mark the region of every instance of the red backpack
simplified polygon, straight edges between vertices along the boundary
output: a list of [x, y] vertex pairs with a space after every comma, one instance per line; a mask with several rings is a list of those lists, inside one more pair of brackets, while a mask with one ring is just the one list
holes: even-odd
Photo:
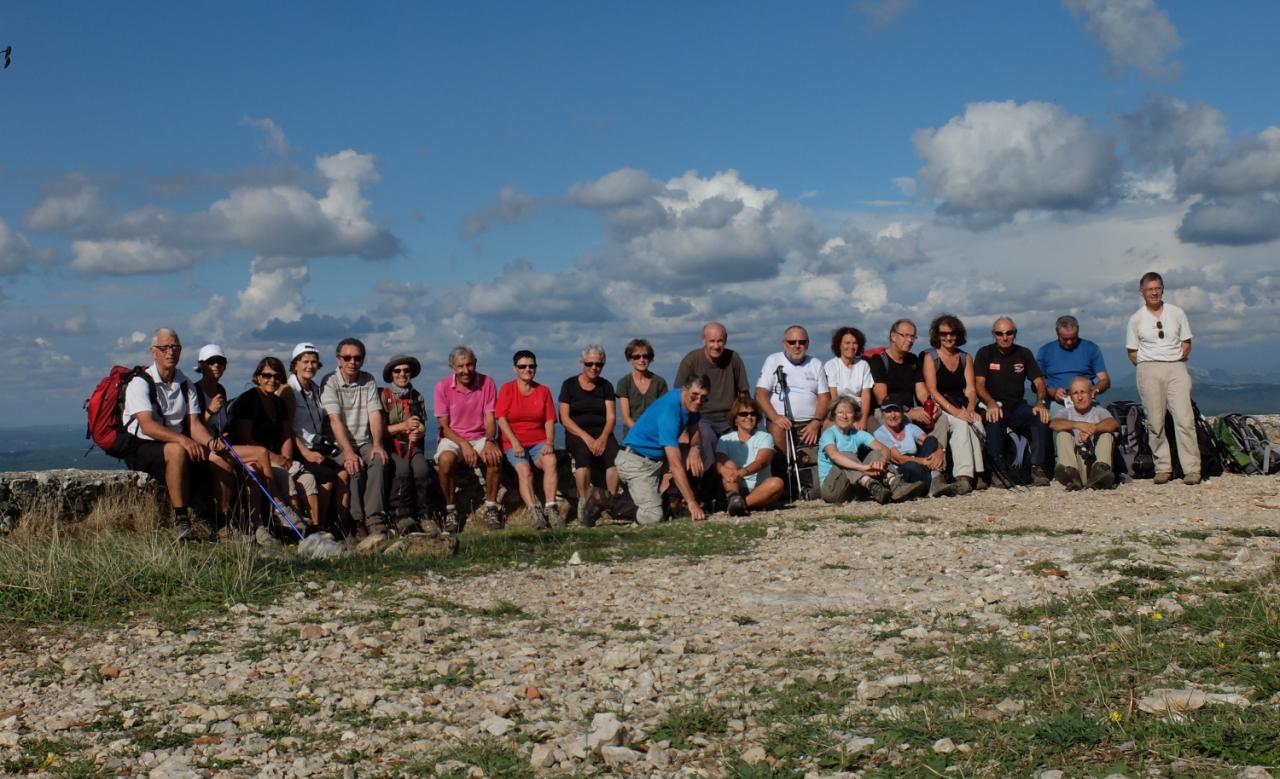
[[122, 458], [131, 452], [135, 439], [126, 431], [122, 418], [126, 387], [136, 377], [142, 377], [148, 382], [153, 406], [159, 416], [159, 405], [155, 396], [155, 383], [142, 365], [132, 368], [116, 365], [98, 384], [84, 404], [87, 414], [87, 424], [86, 437], [111, 457]]

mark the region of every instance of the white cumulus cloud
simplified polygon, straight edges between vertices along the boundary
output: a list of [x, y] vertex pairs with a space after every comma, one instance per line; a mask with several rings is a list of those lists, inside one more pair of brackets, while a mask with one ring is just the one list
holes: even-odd
[[172, 247], [161, 245], [151, 239], [108, 239], [104, 240], [75, 240], [72, 244], [74, 258], [70, 266], [76, 272], [87, 274], [128, 275], [172, 271], [190, 267], [193, 263], [193, 258], [189, 253]]
[[953, 117], [943, 128], [918, 130], [912, 139], [924, 164], [918, 177], [928, 194], [940, 201], [939, 214], [956, 217], [973, 228], [987, 228], [1012, 220], [1019, 212], [1031, 210], [1082, 210], [1094, 208], [1111, 196], [1120, 167], [1110, 137], [1092, 131], [1086, 118], [1073, 116], [1057, 105], [1033, 101], [1021, 104], [1009, 101], [968, 104], [963, 116]]
[[1167, 61], [1182, 44], [1175, 27], [1165, 12], [1156, 7], [1154, 0], [1063, 0], [1064, 6], [1077, 18], [1083, 18], [1086, 29], [1103, 47], [1112, 66], [1117, 69], [1132, 67], [1149, 77], [1176, 76], [1179, 64]]
[[3, 218], [0, 218], [0, 275], [15, 274], [26, 269], [34, 255], [30, 241], [21, 234], [11, 230]]

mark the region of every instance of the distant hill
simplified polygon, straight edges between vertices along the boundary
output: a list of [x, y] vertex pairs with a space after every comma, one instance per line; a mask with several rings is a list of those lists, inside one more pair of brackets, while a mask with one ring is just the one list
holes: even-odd
[[[1230, 412], [1253, 414], [1269, 414], [1280, 413], [1280, 383], [1253, 383], [1213, 384], [1197, 380], [1194, 386], [1193, 397], [1200, 410], [1208, 417]], [[1138, 399], [1137, 387], [1118, 385], [1105, 394], [1106, 402], [1122, 399]]]

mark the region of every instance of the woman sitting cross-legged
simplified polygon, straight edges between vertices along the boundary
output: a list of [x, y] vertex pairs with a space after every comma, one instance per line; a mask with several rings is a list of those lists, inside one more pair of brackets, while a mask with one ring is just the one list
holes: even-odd
[[[563, 527], [565, 523], [559, 512], [556, 502], [558, 483], [557, 459], [554, 451], [555, 411], [549, 388], [534, 381], [537, 368], [536, 356], [529, 350], [519, 350], [513, 356], [515, 379], [502, 385], [497, 396], [495, 412], [498, 427], [502, 434], [504, 454], [516, 471], [521, 496], [530, 514], [534, 528]], [[542, 469], [544, 502], [539, 505], [533, 484], [533, 461]]]
[[823, 432], [819, 442], [818, 467], [822, 498], [829, 503], [844, 503], [861, 494], [883, 504], [918, 494], [916, 485], [904, 484], [899, 477], [888, 470], [889, 454], [887, 449], [870, 434], [855, 428], [855, 405], [851, 398], [843, 397], [837, 400], [832, 413], [834, 425]]
[[786, 486], [781, 478], [770, 475], [770, 464], [774, 455], [774, 445], [772, 435], [758, 428], [760, 412], [751, 396], [743, 395], [738, 397], [730, 407], [728, 415], [734, 429], [726, 433], [717, 441], [716, 450], [717, 465], [728, 500], [728, 513], [732, 516], [746, 516], [750, 510], [766, 507], [776, 502]]

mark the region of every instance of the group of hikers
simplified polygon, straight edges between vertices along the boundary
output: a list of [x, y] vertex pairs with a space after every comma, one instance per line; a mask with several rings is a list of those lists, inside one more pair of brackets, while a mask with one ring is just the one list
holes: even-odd
[[[647, 339], [633, 338], [623, 350], [631, 370], [614, 385], [603, 377], [606, 349], [593, 343], [581, 351], [580, 372], [564, 380], [554, 401], [549, 387], [536, 381], [537, 357], [529, 349], [514, 352], [512, 380], [501, 385], [478, 370], [475, 352], [459, 345], [448, 356], [450, 372], [433, 385], [430, 409], [413, 382], [423, 368], [413, 355], [394, 355], [382, 366], [382, 386], [365, 368], [366, 346], [356, 338], [343, 338], [334, 349], [337, 367], [321, 379], [321, 349], [307, 341], [294, 346], [288, 368], [274, 355], [260, 358], [252, 373], [253, 388], [231, 400], [221, 383], [228, 359], [217, 344], [199, 349], [194, 383], [178, 368], [183, 348], [177, 332], [162, 327], [151, 338], [151, 364], [122, 390], [120, 454], [128, 468], [146, 472], [165, 484], [180, 538], [197, 537], [190, 506], [193, 489], [209, 492], [214, 507], [208, 531], [245, 532], [234, 497], [237, 480], [250, 476], [273, 506], [290, 505], [307, 532], [343, 528], [373, 533], [457, 534], [466, 522], [455, 495], [464, 470], [480, 473], [484, 496], [480, 516], [491, 530], [506, 523], [498, 498], [504, 467], [511, 466], [534, 528], [561, 527], [569, 518], [558, 508], [559, 458], [568, 456], [578, 497], [575, 517], [589, 527], [604, 513], [643, 525], [663, 521], [677, 504], [697, 521], [719, 502], [735, 517], [791, 499], [816, 496], [834, 504], [861, 498], [883, 503], [1018, 485], [1049, 486], [1052, 442], [1053, 478], [1069, 490], [1112, 487], [1118, 479], [1113, 457], [1118, 421], [1096, 400], [1111, 384], [1098, 344], [1082, 338], [1076, 317], [1058, 317], [1054, 337], [1034, 354], [1018, 342], [1014, 320], [1000, 316], [992, 325], [992, 342], [969, 354], [964, 322], [948, 313], [929, 322], [928, 347], [916, 352], [918, 329], [909, 318], [892, 323], [885, 349], [868, 350], [866, 335], [854, 326], [835, 329], [826, 362], [811, 354], [808, 331], [798, 324], [784, 330], [781, 350], [767, 357], [753, 385], [722, 324], [710, 321], [702, 328], [701, 345], [683, 356], [671, 385], [650, 369], [655, 353]], [[1151, 271], [1139, 283], [1143, 304], [1129, 320], [1125, 348], [1135, 366], [1158, 483], [1173, 479], [1165, 411], [1173, 420], [1184, 483], [1201, 481], [1188, 368], [1192, 334], [1184, 311], [1163, 299], [1163, 278]], [[247, 513], [251, 525], [264, 525], [271, 508], [261, 505]], [[428, 412], [439, 430], [433, 453], [426, 450]], [[816, 479], [804, 484], [799, 468], [816, 465]], [[554, 448], [557, 423], [564, 428], [564, 452]]]

